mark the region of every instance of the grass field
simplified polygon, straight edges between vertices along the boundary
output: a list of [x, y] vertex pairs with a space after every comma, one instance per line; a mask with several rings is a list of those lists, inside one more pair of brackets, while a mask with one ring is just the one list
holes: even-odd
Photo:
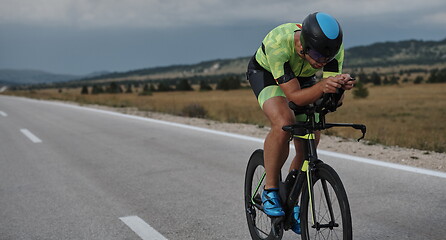
[[[334, 122], [344, 122], [363, 123], [367, 125], [368, 130], [366, 138], [371, 144], [378, 143], [386, 145], [397, 146], [442, 152], [446, 152], [446, 84], [422, 84], [416, 85], [409, 84], [405, 85], [369, 87], [369, 96], [365, 99], [354, 99], [349, 91], [346, 95], [344, 105], [338, 111], [327, 116], [327, 121]], [[208, 113], [207, 118], [227, 122], [238, 122], [255, 124], [261, 126], [268, 126], [267, 121], [259, 107], [252, 91], [248, 89], [228, 91], [190, 92], [173, 92], [155, 93], [151, 96], [140, 96], [136, 93], [124, 94], [80, 95], [80, 89], [64, 89], [61, 93], [56, 89], [45, 89], [47, 90], [7, 92], [7, 94], [24, 96], [42, 99], [53, 99], [78, 102], [82, 104], [96, 104], [117, 107], [135, 107], [140, 110], [155, 111], [180, 115], [185, 107], [191, 104], [198, 104], [204, 107]], [[327, 130], [326, 134], [332, 134], [348, 138], [358, 138], [361, 133], [348, 129]]]

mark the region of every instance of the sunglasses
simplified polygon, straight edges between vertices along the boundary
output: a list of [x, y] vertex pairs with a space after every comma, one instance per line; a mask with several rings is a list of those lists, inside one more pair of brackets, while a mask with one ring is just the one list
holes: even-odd
[[320, 63], [327, 63], [334, 59], [334, 57], [327, 57], [314, 50], [309, 48], [309, 49], [306, 50], [306, 54], [307, 54], [313, 59], [317, 62]]

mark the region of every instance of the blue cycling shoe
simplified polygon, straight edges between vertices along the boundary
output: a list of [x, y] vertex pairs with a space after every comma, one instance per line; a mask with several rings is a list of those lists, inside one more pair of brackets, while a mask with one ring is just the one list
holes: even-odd
[[296, 233], [297, 234], [301, 234], [300, 218], [299, 215], [300, 211], [300, 207], [296, 205], [293, 210], [293, 217], [294, 219], [292, 227], [292, 231]]
[[262, 194], [262, 201], [265, 214], [272, 217], [277, 217], [284, 216], [285, 214], [280, 202], [280, 197], [278, 193], [278, 189], [270, 189], [268, 190], [264, 190]]

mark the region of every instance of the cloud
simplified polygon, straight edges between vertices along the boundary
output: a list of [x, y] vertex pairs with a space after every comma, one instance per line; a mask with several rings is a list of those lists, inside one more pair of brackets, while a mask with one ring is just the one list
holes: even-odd
[[83, 28], [120, 28], [124, 27], [139, 28], [163, 28], [196, 25], [226, 25], [246, 21], [252, 22], [259, 21], [299, 21], [309, 13], [320, 10], [328, 12], [339, 18], [345, 18], [352, 19], [366, 16], [370, 18], [386, 15], [397, 15], [406, 13], [416, 13], [422, 21], [434, 21], [434, 23], [445, 23], [446, 2], [442, 0], [411, 1], [403, 0], [340, 0], [336, 1], [328, 0], [313, 1], [291, 0], [276, 1], [264, 0], [165, 0], [34, 0], [0, 0], [1, 5], [0, 12], [0, 24], [11, 23], [38, 25], [44, 25], [65, 26]]
[[426, 24], [436, 24], [441, 25], [444, 29], [444, 27], [446, 24], [446, 11], [443, 10], [443, 11], [438, 12], [423, 16], [420, 20], [421, 23]]

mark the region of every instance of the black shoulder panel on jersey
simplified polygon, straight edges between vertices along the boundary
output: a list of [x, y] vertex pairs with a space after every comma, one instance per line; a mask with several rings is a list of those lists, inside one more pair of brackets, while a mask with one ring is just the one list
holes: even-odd
[[328, 72], [339, 72], [339, 65], [337, 60], [335, 59], [334, 59], [328, 63], [324, 66], [323, 71]]
[[278, 78], [277, 81], [278, 84], [282, 84], [287, 82], [296, 77], [289, 63], [290, 62], [285, 62], [283, 68], [284, 66], [284, 75]]

